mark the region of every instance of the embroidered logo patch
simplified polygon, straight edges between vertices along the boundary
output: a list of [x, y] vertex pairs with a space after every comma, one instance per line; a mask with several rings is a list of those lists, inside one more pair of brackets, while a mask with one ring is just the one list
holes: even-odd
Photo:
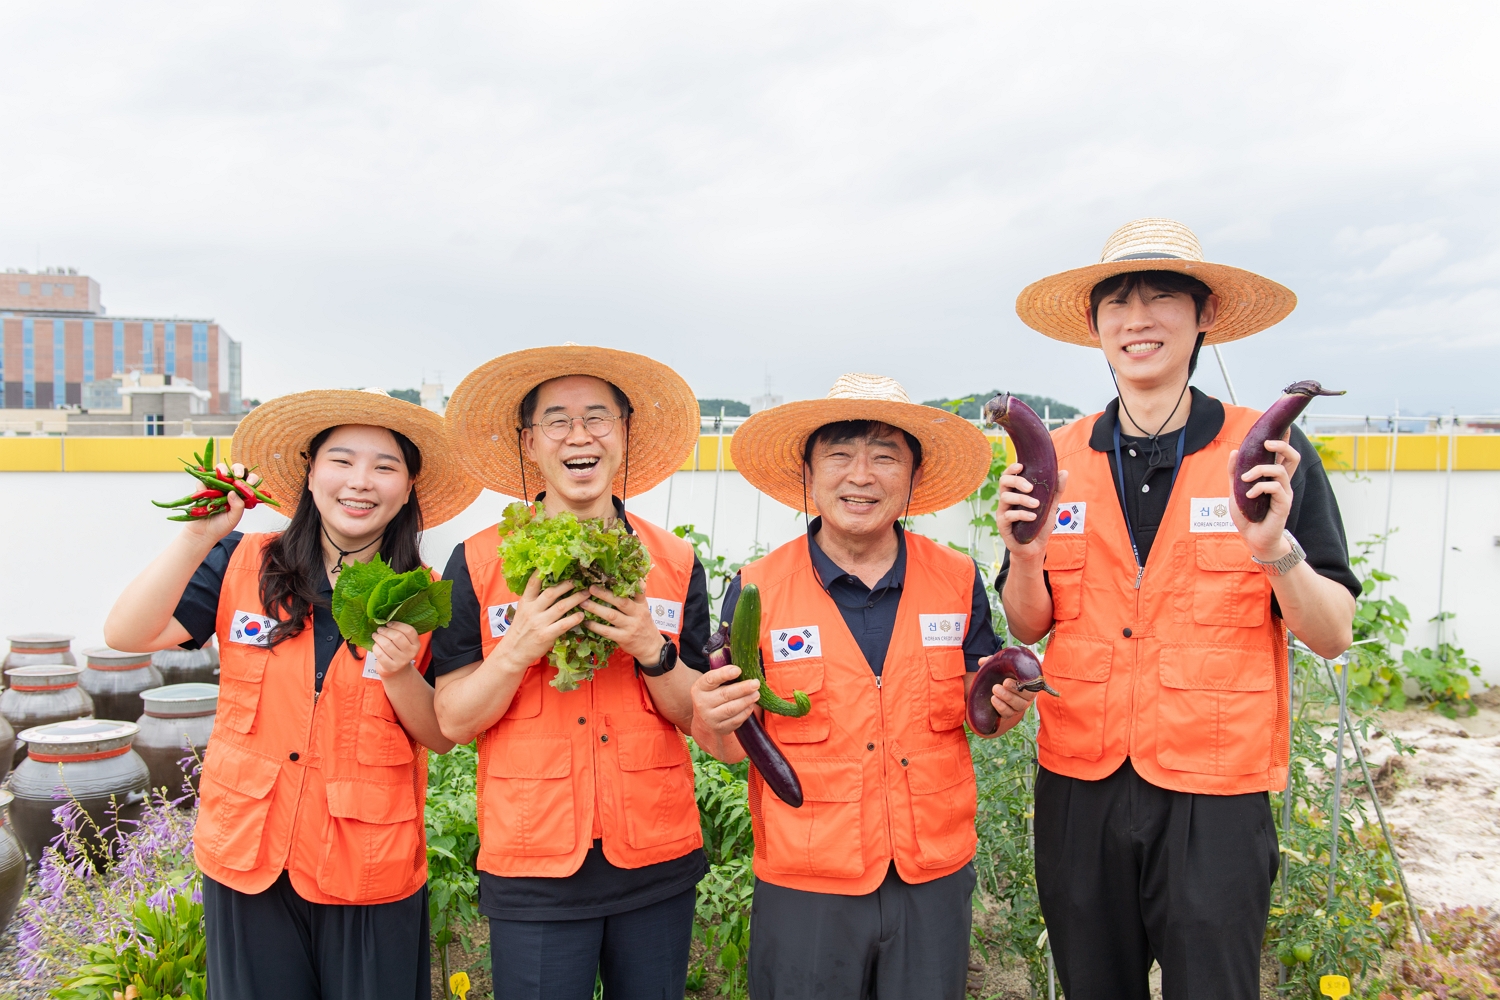
[[1229, 506], [1231, 500], [1227, 497], [1218, 498], [1191, 498], [1190, 507], [1190, 533], [1214, 533], [1233, 532], [1237, 530], [1231, 517]]
[[517, 602], [512, 602], [506, 604], [491, 606], [487, 609], [487, 615], [492, 638], [498, 638], [505, 635], [514, 616]]
[[923, 646], [958, 647], [962, 645], [967, 614], [919, 614], [919, 622], [922, 642]]
[[230, 642], [256, 646], [268, 646], [270, 630], [278, 623], [275, 619], [242, 611], [236, 611], [231, 619]]
[[771, 635], [773, 650], [773, 662], [782, 662], [808, 658], [821, 655], [821, 641], [817, 625], [784, 629], [773, 629]]
[[1058, 535], [1075, 534], [1080, 534], [1084, 532], [1085, 525], [1086, 503], [1080, 501], [1058, 505], [1054, 533]]
[[675, 602], [648, 596], [646, 600], [650, 608], [654, 625], [659, 631], [680, 634], [683, 605], [679, 602]]

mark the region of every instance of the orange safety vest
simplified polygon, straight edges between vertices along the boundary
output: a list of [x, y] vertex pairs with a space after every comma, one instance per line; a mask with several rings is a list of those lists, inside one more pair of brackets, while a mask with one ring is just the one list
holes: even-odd
[[1044, 562], [1052, 593], [1055, 624], [1045, 653], [1045, 672], [1063, 697], [1040, 696], [1039, 760], [1050, 771], [1086, 780], [1106, 778], [1128, 758], [1146, 782], [1174, 791], [1226, 795], [1279, 789], [1285, 786], [1289, 749], [1286, 631], [1272, 611], [1270, 579], [1253, 561], [1230, 516], [1228, 460], [1260, 413], [1226, 404], [1224, 425], [1209, 446], [1184, 457], [1140, 580], [1108, 455], [1090, 448], [1089, 441], [1098, 413], [1053, 432], [1060, 467], [1071, 474], [1061, 506], [1070, 512], [1070, 526], [1051, 535]]
[[[424, 816], [428, 753], [402, 727], [379, 679], [363, 676], [371, 659], [357, 660], [341, 645], [315, 697], [315, 645], [311, 621], [299, 635], [272, 648], [261, 644], [271, 622], [258, 598], [263, 549], [273, 534], [246, 534], [231, 556], [220, 594], [216, 629], [220, 651], [219, 704], [201, 775], [199, 812], [194, 835], [195, 858], [203, 873], [245, 894], [265, 891], [286, 869], [298, 895], [314, 903], [373, 904], [403, 899], [421, 888], [427, 877]], [[430, 635], [423, 635], [418, 665], [426, 665]]]
[[752, 767], [749, 790], [755, 847], [754, 870], [759, 879], [791, 889], [857, 896], [877, 889], [893, 859], [900, 877], [910, 885], [931, 881], [958, 870], [975, 856], [977, 788], [964, 727], [965, 664], [961, 645], [972, 606], [975, 571], [972, 559], [921, 536], [906, 532], [906, 570], [897, 615], [881, 677], [877, 678], [814, 570], [805, 536], [787, 543], [740, 571], [743, 583], [759, 586], [763, 604], [761, 650], [767, 682], [783, 698], [800, 689], [811, 697], [812, 711], [800, 719], [764, 714], [766, 729], [799, 775], [805, 803], [794, 810], [765, 788], [760, 774]]
[[[605, 857], [618, 868], [637, 868], [678, 858], [703, 845], [691, 761], [684, 736], [658, 713], [631, 656], [617, 649], [605, 666], [571, 692], [559, 692], [548, 683], [557, 672], [543, 657], [529, 667], [505, 714], [480, 736], [477, 774], [480, 842], [477, 868], [498, 876], [568, 877], [579, 869], [594, 839], [602, 839]], [[644, 589], [658, 629], [680, 644], [681, 623], [695, 556], [689, 542], [634, 516], [629, 522], [653, 559]], [[518, 598], [505, 584], [495, 525], [465, 541], [466, 562], [482, 614], [479, 625], [485, 657], [501, 642], [508, 624], [506, 613]]]

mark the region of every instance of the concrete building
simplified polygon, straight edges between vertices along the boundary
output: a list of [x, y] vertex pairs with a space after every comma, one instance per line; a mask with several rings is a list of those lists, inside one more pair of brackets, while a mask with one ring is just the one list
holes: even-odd
[[4, 386], [4, 409], [47, 410], [59, 408], [120, 410], [130, 373], [164, 378], [163, 386], [189, 386], [207, 395], [200, 398], [204, 414], [227, 415], [242, 413], [240, 346], [213, 319], [126, 317], [106, 317], [98, 282], [69, 268], [48, 268], [36, 275], [16, 268], [0, 275], [0, 379]]

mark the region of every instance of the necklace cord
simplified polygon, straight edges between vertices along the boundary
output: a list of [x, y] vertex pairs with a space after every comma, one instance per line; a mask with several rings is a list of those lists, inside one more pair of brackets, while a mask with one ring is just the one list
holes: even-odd
[[369, 543], [359, 548], [347, 551], [340, 548], [338, 544], [334, 542], [327, 530], [326, 525], [322, 524], [320, 518], [320, 527], [329, 544], [333, 546], [339, 554], [338, 562], [331, 572], [335, 575], [340, 574], [344, 565], [343, 561], [345, 557], [365, 551], [382, 540], [384, 533], [374, 539]]

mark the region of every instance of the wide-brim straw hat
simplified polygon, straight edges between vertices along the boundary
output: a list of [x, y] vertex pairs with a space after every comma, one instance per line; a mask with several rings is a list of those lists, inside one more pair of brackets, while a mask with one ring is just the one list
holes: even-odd
[[922, 479], [911, 495], [909, 513], [915, 515], [935, 512], [958, 504], [981, 486], [989, 471], [992, 453], [988, 439], [976, 426], [951, 412], [911, 402], [904, 388], [893, 378], [861, 373], [842, 374], [824, 399], [790, 402], [754, 414], [737, 429], [730, 443], [735, 468], [757, 489], [786, 506], [812, 514], [819, 513], [811, 495], [805, 491], [803, 475], [804, 449], [810, 435], [825, 424], [855, 420], [878, 421], [905, 430], [922, 444]]
[[1099, 263], [1055, 274], [1028, 285], [1017, 298], [1016, 312], [1027, 325], [1051, 338], [1085, 346], [1100, 346], [1089, 330], [1090, 296], [1095, 284], [1122, 273], [1150, 270], [1167, 270], [1189, 275], [1205, 283], [1219, 298], [1219, 311], [1203, 342], [1210, 345], [1233, 341], [1261, 331], [1281, 321], [1297, 306], [1293, 291], [1272, 280], [1241, 268], [1205, 261], [1199, 240], [1187, 226], [1169, 219], [1147, 218], [1129, 223], [1114, 232], [1104, 246]]
[[445, 416], [450, 444], [470, 476], [496, 492], [529, 500], [545, 486], [540, 467], [522, 456], [519, 440], [521, 402], [532, 389], [546, 381], [573, 375], [593, 376], [617, 386], [628, 398], [632, 407], [628, 443], [628, 463], [623, 460], [612, 485], [615, 494], [636, 496], [663, 482], [678, 470], [696, 445], [701, 425], [697, 398], [683, 378], [665, 364], [639, 354], [608, 348], [567, 343], [516, 351], [488, 361], [467, 375], [450, 396]]
[[477, 497], [482, 488], [465, 474], [449, 446], [442, 416], [415, 404], [392, 397], [380, 389], [307, 391], [274, 398], [254, 408], [240, 422], [232, 439], [231, 454], [234, 462], [254, 467], [266, 482], [262, 490], [279, 502], [281, 512], [291, 518], [300, 502], [310, 462], [309, 450], [312, 439], [327, 428], [348, 425], [367, 425], [389, 429], [405, 436], [421, 451], [422, 465], [414, 484], [425, 528], [445, 523], [466, 509]]

